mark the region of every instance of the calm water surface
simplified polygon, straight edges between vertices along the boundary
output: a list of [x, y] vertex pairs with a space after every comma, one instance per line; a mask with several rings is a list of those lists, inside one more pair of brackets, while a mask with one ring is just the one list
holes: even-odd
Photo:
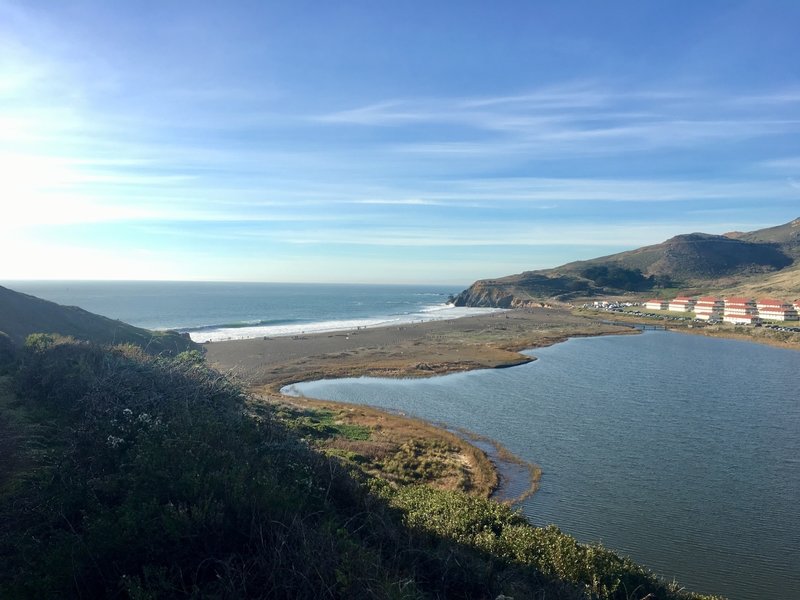
[[554, 523], [582, 541], [599, 541], [695, 591], [723, 594], [734, 600], [800, 599], [800, 353], [737, 341], [651, 331], [642, 335], [578, 339], [530, 352], [540, 360], [512, 369], [471, 372], [424, 380], [355, 379], [304, 383], [292, 387], [296, 394], [399, 409], [423, 418], [467, 428], [496, 439], [522, 457], [540, 463], [544, 473], [540, 492], [519, 507], [534, 524]]

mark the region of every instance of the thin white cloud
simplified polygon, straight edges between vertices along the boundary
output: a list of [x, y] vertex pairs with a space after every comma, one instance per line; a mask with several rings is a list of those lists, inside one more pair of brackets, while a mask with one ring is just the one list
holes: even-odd
[[365, 187], [353, 184], [325, 190], [313, 184], [305, 188], [291, 181], [280, 187], [220, 188], [212, 191], [188, 178], [164, 177], [160, 178], [108, 176], [62, 174], [57, 170], [46, 171], [35, 162], [29, 170], [36, 185], [25, 188], [26, 178], [22, 169], [16, 169], [23, 185], [16, 185], [12, 177], [3, 177], [2, 191], [17, 207], [6, 216], [6, 224], [24, 226], [133, 221], [199, 223], [266, 222], [331, 223], [357, 220], [365, 224], [354, 235], [365, 235], [369, 226], [381, 232], [386, 228], [385, 216], [377, 209], [384, 207], [395, 215], [417, 215], [426, 208], [446, 208], [454, 211], [518, 205], [538, 209], [576, 202], [644, 204], [648, 203], [758, 201], [764, 198], [790, 200], [798, 198], [797, 187], [784, 178], [772, 180], [709, 181], [644, 179], [540, 178], [450, 179], [420, 182], [400, 189]]
[[581, 202], [604, 203], [628, 203], [640, 206], [649, 203], [704, 203], [707, 207], [723, 206], [730, 202], [760, 202], [765, 198], [781, 201], [790, 201], [798, 198], [797, 190], [784, 179], [723, 181], [638, 179], [559, 178], [496, 178], [492, 179], [451, 179], [425, 182], [421, 187], [414, 188], [373, 190], [367, 195], [356, 186], [341, 191], [340, 195], [333, 195], [317, 205], [319, 210], [326, 206], [335, 211], [337, 205], [350, 205], [364, 210], [350, 211], [366, 219], [373, 218], [377, 227], [383, 226], [381, 213], [370, 213], [370, 207], [384, 207], [396, 209], [392, 214], [420, 215], [425, 208], [445, 208], [468, 219], [470, 213], [458, 211], [475, 209], [506, 208], [517, 205], [528, 210], [563, 208], [568, 204]]
[[432, 191], [426, 196], [434, 200], [463, 200], [476, 201], [495, 200], [499, 202], [516, 201], [599, 201], [622, 202], [668, 202], [694, 200], [711, 200], [756, 199], [765, 197], [782, 198], [794, 197], [795, 193], [786, 186], [784, 180], [745, 180], [733, 181], [636, 179], [564, 178], [521, 178], [472, 179], [449, 180], [440, 184], [449, 191]]
[[726, 141], [787, 134], [800, 131], [800, 119], [770, 120], [733, 120], [686, 120], [676, 121], [664, 120], [599, 127], [588, 123], [575, 124], [565, 123], [561, 126], [554, 126], [552, 121], [545, 127], [519, 127], [512, 136], [468, 141], [433, 141], [392, 144], [387, 148], [398, 153], [448, 157], [469, 156], [491, 156], [559, 158], [587, 155], [608, 155], [651, 150], [695, 147]]
[[742, 105], [785, 105], [800, 104], [800, 88], [795, 87], [766, 94], [747, 95], [733, 98], [730, 103]]
[[774, 170], [787, 171], [785, 170], [800, 171], [800, 156], [792, 156], [783, 158], [764, 161], [757, 164], [759, 166]]
[[[336, 230], [320, 230], [286, 231], [277, 235], [273, 232], [264, 235], [283, 243], [304, 246], [343, 246], [396, 248], [513, 247], [580, 246], [635, 247], [656, 243], [680, 233], [686, 233], [687, 224], [663, 223], [655, 226], [651, 223], [630, 223], [623, 225], [604, 224], [602, 228], [586, 223], [551, 223], [533, 224], [508, 221], [494, 224], [492, 228], [477, 226], [460, 227], [456, 229], [443, 224], [424, 228], [407, 228], [387, 227], [377, 231], [365, 231], [360, 229], [340, 228]], [[503, 235], [497, 236], [497, 228], [502, 229]]]
[[323, 123], [336, 123], [366, 125], [390, 125], [407, 122], [433, 120], [440, 119], [441, 115], [435, 112], [421, 112], [420, 110], [401, 101], [386, 101], [377, 104], [310, 117], [311, 120]]
[[387, 205], [410, 206], [440, 206], [446, 204], [443, 202], [418, 198], [379, 199], [375, 199], [355, 200], [351, 201], [352, 204], [375, 205]]
[[533, 90], [527, 93], [473, 98], [466, 98], [456, 102], [456, 105], [465, 108], [482, 108], [496, 106], [524, 106], [528, 108], [557, 108], [561, 110], [568, 108], [581, 108], [601, 106], [609, 101], [610, 93], [591, 82], [572, 82], [574, 83], [547, 87], [537, 90]]
[[790, 103], [799, 93], [792, 89], [764, 96], [731, 97], [701, 90], [616, 90], [591, 84], [577, 84], [516, 95], [470, 98], [394, 99], [313, 117], [320, 123], [357, 126], [403, 128], [436, 125], [446, 127], [436, 133], [420, 130], [416, 140], [388, 143], [387, 148], [399, 152], [456, 158], [473, 155], [502, 155], [563, 156], [567, 154], [605, 154], [678, 147], [692, 148], [722, 141], [781, 135], [800, 130], [800, 120], [795, 113], [765, 114], [764, 105], [771, 103]]

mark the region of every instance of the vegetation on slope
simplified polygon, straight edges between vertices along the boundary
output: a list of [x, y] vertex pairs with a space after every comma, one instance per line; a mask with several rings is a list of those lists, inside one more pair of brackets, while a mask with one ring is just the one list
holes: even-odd
[[759, 273], [777, 271], [793, 263], [777, 244], [730, 238], [726, 236], [694, 233], [676, 236], [659, 244], [592, 260], [569, 264], [557, 269], [561, 272], [570, 272], [592, 266], [605, 265], [628, 269], [637, 269], [649, 276], [662, 276], [677, 281], [691, 281], [717, 279], [746, 272]]
[[[41, 335], [33, 336], [0, 383], [0, 423], [7, 468], [0, 472], [0, 598], [191, 598], [495, 598], [502, 593], [517, 598], [679, 599], [693, 597], [670, 588], [639, 567], [603, 548], [580, 545], [554, 528], [536, 529], [507, 507], [462, 493], [440, 491], [424, 486], [399, 486], [344, 469], [340, 461], [317, 452], [274, 417], [271, 406], [251, 403], [235, 385], [207, 367], [197, 351], [171, 358], [150, 356], [131, 346], [105, 348], [89, 343]], [[358, 439], [364, 432], [323, 420], [306, 424], [310, 429]]]
[[[173, 354], [201, 348], [185, 335], [170, 331], [156, 332], [132, 326], [126, 323], [94, 314], [77, 307], [64, 306], [0, 286], [0, 332], [4, 332], [15, 345], [21, 345], [29, 334], [42, 332], [62, 335], [103, 344], [135, 344], [151, 354], [169, 353]], [[0, 339], [0, 352], [3, 343]]]
[[426, 484], [448, 490], [458, 490], [488, 498], [496, 490], [498, 483], [497, 470], [485, 453], [456, 434], [420, 420], [388, 413], [370, 407], [341, 405], [333, 402], [305, 399], [294, 399], [289, 403], [279, 397], [271, 400], [276, 417], [315, 448], [326, 454], [335, 456], [344, 463], [357, 468], [367, 475], [381, 477], [398, 484]]
[[756, 290], [792, 298], [800, 292], [800, 218], [786, 224], [752, 232], [721, 235], [694, 233], [676, 236], [661, 243], [607, 256], [567, 264], [547, 270], [532, 271], [491, 280], [479, 281], [453, 299], [461, 306], [490, 306], [511, 307], [545, 299], [570, 300], [577, 297], [644, 292], [674, 288], [695, 289], [707, 292], [725, 290], [747, 291]]
[[785, 253], [796, 258], [800, 258], [800, 217], [788, 223], [747, 233], [740, 234], [741, 239], [752, 242], [764, 242], [778, 245]]

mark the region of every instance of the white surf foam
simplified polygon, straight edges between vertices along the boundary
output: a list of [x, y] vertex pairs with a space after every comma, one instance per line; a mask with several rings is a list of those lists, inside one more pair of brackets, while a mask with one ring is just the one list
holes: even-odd
[[198, 343], [271, 337], [282, 337], [318, 333], [355, 330], [362, 328], [369, 328], [439, 320], [445, 320], [503, 311], [503, 309], [455, 307], [451, 305], [436, 305], [422, 309], [418, 312], [381, 318], [324, 321], [308, 323], [247, 327], [206, 329], [189, 333], [192, 340]]

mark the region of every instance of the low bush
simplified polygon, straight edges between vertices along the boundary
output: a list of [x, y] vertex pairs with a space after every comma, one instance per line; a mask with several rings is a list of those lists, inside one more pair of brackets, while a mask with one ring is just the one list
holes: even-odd
[[16, 361], [17, 353], [16, 347], [10, 337], [4, 332], [0, 331], [0, 375], [7, 373], [9, 371]]
[[669, 587], [643, 568], [632, 561], [598, 545], [583, 545], [554, 526], [539, 528], [531, 526], [524, 517], [506, 505], [456, 492], [443, 492], [424, 486], [409, 486], [387, 493], [391, 504], [404, 511], [406, 524], [415, 530], [422, 531], [477, 549], [520, 566], [529, 567], [542, 575], [583, 588], [591, 598], [616, 598], [623, 599], [648, 597], [653, 600], [675, 598]]
[[0, 597], [29, 598], [72, 597], [165, 597], [210, 596], [336, 597], [359, 593], [364, 585], [384, 585], [386, 569], [364, 578], [371, 555], [353, 546], [341, 525], [360, 511], [367, 494], [334, 463], [313, 452], [272, 419], [247, 417], [242, 392], [191, 354], [174, 359], [152, 358], [131, 347], [105, 349], [80, 342], [39, 337], [27, 344], [16, 380], [16, 394], [33, 412], [45, 413], [57, 424], [35, 471], [16, 495], [3, 503], [0, 524]]

